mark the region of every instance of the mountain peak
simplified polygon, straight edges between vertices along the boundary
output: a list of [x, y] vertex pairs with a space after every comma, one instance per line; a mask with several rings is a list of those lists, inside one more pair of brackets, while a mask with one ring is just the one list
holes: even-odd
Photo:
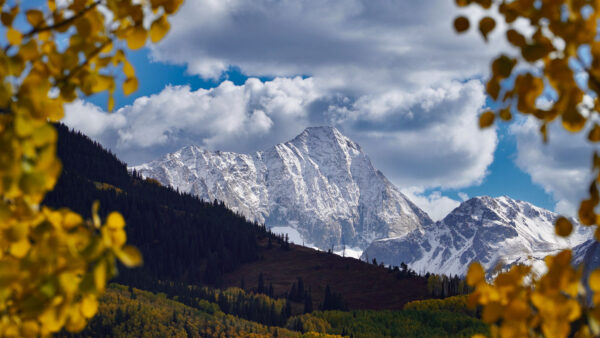
[[142, 176], [156, 178], [164, 185], [172, 186], [210, 201], [216, 199], [224, 202], [232, 210], [275, 229], [290, 229], [296, 231], [306, 242], [323, 249], [344, 244], [353, 247], [365, 248], [372, 240], [402, 235], [431, 223], [430, 218], [408, 199], [375, 168], [359, 146], [332, 126], [308, 127], [292, 140], [252, 155], [224, 152], [202, 151], [191, 147], [173, 161], [158, 160], [138, 167]]
[[293, 139], [311, 139], [309, 138], [322, 139], [324, 138], [329, 139], [343, 139], [341, 138], [347, 139], [339, 130], [334, 127], [330, 126], [315, 126], [311, 127], [307, 127], [306, 129]]
[[341, 133], [338, 129], [332, 126], [314, 126], [312, 127], [308, 127], [291, 141], [291, 143], [299, 143], [318, 145], [325, 143], [330, 143], [339, 145], [342, 149], [352, 148], [361, 152], [360, 146], [349, 138]]

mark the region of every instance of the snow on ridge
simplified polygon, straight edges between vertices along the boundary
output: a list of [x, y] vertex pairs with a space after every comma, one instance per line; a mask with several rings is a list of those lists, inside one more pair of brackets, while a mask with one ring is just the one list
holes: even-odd
[[533, 205], [527, 202], [515, 200], [507, 196], [497, 197], [482, 196], [470, 199], [462, 203], [442, 220], [429, 227], [425, 227], [423, 231], [414, 231], [400, 237], [374, 241], [363, 253], [363, 257], [374, 257], [389, 264], [398, 265], [403, 261], [416, 271], [424, 272], [443, 273], [449, 275], [465, 275], [471, 261], [478, 261], [490, 272], [499, 264], [507, 267], [516, 263], [528, 264], [538, 268], [543, 258], [565, 248], [572, 248], [583, 243], [592, 236], [590, 229], [582, 226], [572, 219], [576, 225], [574, 233], [567, 239], [555, 235], [554, 223], [558, 215], [550, 211]]
[[432, 223], [428, 215], [410, 201], [374, 167], [360, 146], [345, 136], [334, 127], [310, 127], [291, 140], [254, 154], [239, 154], [230, 152], [210, 151], [194, 146], [188, 146], [154, 161], [133, 168], [144, 177], [151, 177], [166, 185], [175, 187], [184, 192], [188, 192], [210, 201], [216, 199], [222, 201], [231, 209], [254, 221], [264, 223], [269, 227], [284, 227], [295, 223], [295, 229], [304, 239], [322, 249], [345, 245], [363, 250], [372, 240], [402, 235]]

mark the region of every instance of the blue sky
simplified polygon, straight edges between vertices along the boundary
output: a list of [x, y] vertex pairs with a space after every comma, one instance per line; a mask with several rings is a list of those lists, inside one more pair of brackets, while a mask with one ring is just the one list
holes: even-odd
[[[481, 183], [457, 189], [448, 189], [430, 188], [425, 190], [423, 194], [430, 194], [437, 191], [456, 200], [461, 200], [460, 192], [472, 197], [482, 195], [499, 196], [506, 195], [516, 199], [524, 200], [545, 208], [552, 209], [555, 203], [551, 195], [545, 192], [541, 186], [532, 182], [531, 177], [515, 165], [516, 147], [516, 138], [509, 131], [507, 123], [502, 123], [498, 126], [499, 134], [499, 142], [494, 153], [494, 160], [487, 169], [487, 174]], [[204, 79], [197, 75], [188, 74], [185, 65], [177, 65], [156, 61], [152, 62], [151, 54], [148, 47], [138, 51], [130, 52], [129, 57], [136, 69], [140, 85], [137, 92], [129, 96], [124, 96], [121, 91], [116, 91], [116, 110], [127, 105], [131, 105], [137, 97], [148, 96], [161, 92], [168, 85], [188, 85], [193, 90], [214, 88], [226, 80], [231, 81], [237, 85], [243, 85], [248, 78], [239, 68], [233, 66], [218, 79]], [[106, 95], [99, 95], [86, 99], [101, 107], [106, 106]], [[262, 77], [262, 81], [268, 81], [269, 77]]]
[[[510, 50], [499, 33], [491, 34], [491, 44], [485, 44], [475, 31], [459, 36], [451, 29], [452, 19], [458, 13], [451, 1], [440, 0], [424, 3], [411, 1], [311, 0], [295, 3], [284, 1], [187, 1], [172, 21], [172, 29], [163, 42], [128, 54], [136, 69], [140, 87], [131, 97], [125, 97], [117, 90], [115, 113], [105, 113], [106, 96], [100, 95], [76, 102], [67, 108], [66, 123], [85, 132], [108, 147], [129, 164], [140, 164], [192, 143], [214, 150], [253, 152], [290, 139], [310, 125], [332, 125], [361, 145], [379, 169], [416, 203], [436, 218], [440, 218], [467, 197], [482, 195], [500, 196], [505, 195], [567, 214], [574, 213], [574, 202], [584, 194], [575, 188], [588, 172], [589, 145], [553, 127], [549, 145], [541, 146], [535, 122], [523, 118], [481, 132], [477, 127], [477, 116], [491, 103], [485, 95], [483, 81], [488, 75], [489, 60], [503, 50]], [[470, 10], [462, 13], [477, 18], [481, 13]]]

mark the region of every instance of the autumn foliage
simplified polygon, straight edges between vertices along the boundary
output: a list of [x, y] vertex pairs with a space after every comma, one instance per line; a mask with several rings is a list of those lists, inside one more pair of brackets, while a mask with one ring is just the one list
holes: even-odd
[[61, 164], [56, 155], [57, 131], [48, 123], [58, 121], [64, 116], [63, 105], [81, 96], [107, 91], [109, 95], [108, 108], [113, 109], [117, 74], [125, 73], [122, 89], [126, 95], [135, 91], [138, 85], [132, 65], [126, 59], [125, 48], [137, 49], [145, 45], [148, 35], [153, 42], [160, 40], [170, 28], [166, 17], [178, 10], [181, 0], [96, 0], [77, 0], [61, 2], [66, 7], [61, 7], [53, 0], [49, 0], [42, 8], [22, 8], [18, 1], [13, 5], [0, 0], [0, 19], [5, 37], [0, 56], [0, 336], [30, 336], [47, 335], [64, 327], [70, 331], [80, 331], [97, 311], [99, 295], [104, 291], [106, 281], [116, 274], [115, 257], [128, 267], [141, 264], [141, 256], [136, 248], [126, 245], [125, 221], [119, 213], [113, 212], [103, 221], [97, 216], [98, 205], [93, 205], [93, 219], [85, 220], [78, 214], [66, 209], [53, 210], [39, 205], [46, 193], [54, 187], [61, 170]]
[[[548, 126], [559, 119], [563, 128], [573, 133], [586, 132], [591, 143], [600, 142], [600, 126], [597, 122], [600, 109], [600, 38], [597, 32], [600, 15], [600, 2], [588, 0], [546, 0], [542, 1], [528, 0], [501, 1], [483, 0], [455, 0], [458, 7], [480, 6], [488, 15], [479, 19], [478, 30], [487, 42], [496, 25], [496, 20], [501, 19], [506, 25], [505, 37], [512, 49], [495, 58], [491, 64], [491, 75], [486, 85], [488, 95], [496, 101], [498, 109], [486, 111], [480, 116], [479, 125], [483, 128], [491, 126], [497, 118], [509, 121], [515, 112], [527, 115], [539, 122], [541, 135], [545, 142], [549, 136]], [[467, 282], [476, 289], [469, 299], [470, 305], [483, 305], [483, 321], [492, 324], [492, 336], [513, 337], [531, 336], [562, 337], [572, 335], [583, 337], [600, 335], [600, 271], [591, 272], [588, 281], [582, 281], [582, 268], [572, 267], [572, 250], [564, 250], [556, 255], [544, 258], [548, 272], [540, 276], [534, 275], [529, 267], [513, 266], [508, 272], [500, 273], [492, 282], [488, 281], [482, 266], [476, 263], [469, 268]], [[596, 227], [595, 238], [600, 241], [600, 216], [595, 211], [600, 201], [598, 190], [600, 156], [594, 151], [591, 170], [595, 177], [589, 187], [590, 196], [579, 204], [579, 220], [583, 225]], [[556, 234], [565, 237], [571, 234], [574, 225], [566, 218], [560, 217], [556, 222]], [[468, 17], [460, 16], [454, 20], [454, 29], [460, 33], [468, 31], [471, 27]], [[549, 98], [550, 104], [541, 106], [537, 102], [542, 96]], [[593, 298], [585, 293], [593, 292]], [[586, 303], [591, 298], [592, 304]]]

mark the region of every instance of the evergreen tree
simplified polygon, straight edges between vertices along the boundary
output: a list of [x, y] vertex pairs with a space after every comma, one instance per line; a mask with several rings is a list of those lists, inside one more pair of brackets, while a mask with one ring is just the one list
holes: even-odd
[[258, 281], [258, 285], [257, 292], [260, 293], [264, 293], [265, 289], [264, 288], [264, 283], [263, 274], [261, 271], [259, 274]]

